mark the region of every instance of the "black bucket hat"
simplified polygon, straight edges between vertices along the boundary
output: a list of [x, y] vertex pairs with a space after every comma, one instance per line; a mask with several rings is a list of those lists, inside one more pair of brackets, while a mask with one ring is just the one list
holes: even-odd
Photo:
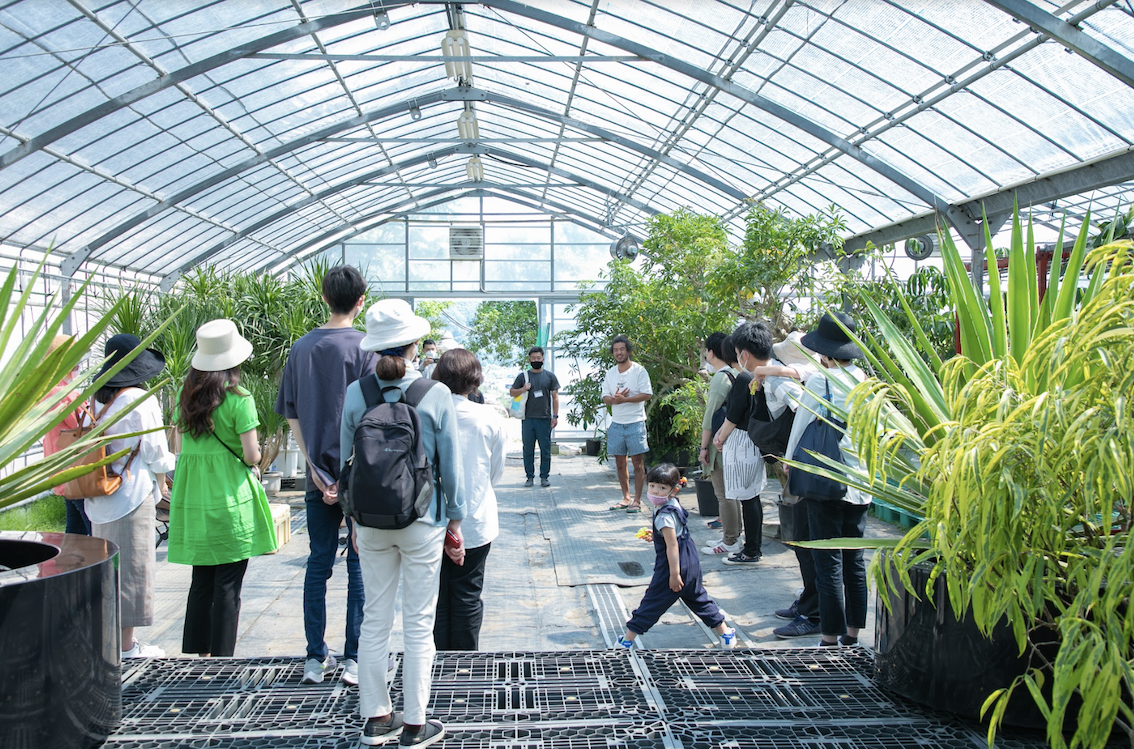
[[836, 312], [833, 317], [831, 313], [825, 313], [820, 319], [816, 328], [803, 336], [801, 342], [803, 346], [821, 355], [840, 360], [847, 360], [864, 358], [864, 354], [857, 345], [853, 343], [845, 331], [839, 326], [839, 322], [852, 332], [857, 332], [857, 325], [852, 318], [844, 313]]
[[[128, 387], [140, 384], [154, 377], [164, 369], [166, 364], [165, 358], [158, 350], [150, 348], [141, 352], [129, 363], [105, 384], [109, 387]], [[109, 339], [105, 345], [104, 354], [108, 358], [100, 370], [99, 377], [104, 374], [128, 354], [138, 348], [141, 343], [139, 338], [131, 334], [117, 334]]]

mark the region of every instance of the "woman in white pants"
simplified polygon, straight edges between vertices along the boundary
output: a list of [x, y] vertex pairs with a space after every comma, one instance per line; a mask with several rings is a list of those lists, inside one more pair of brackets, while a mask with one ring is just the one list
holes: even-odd
[[[398, 531], [354, 525], [354, 539], [359, 555], [365, 592], [365, 604], [359, 644], [360, 715], [367, 720], [360, 740], [363, 745], [379, 745], [399, 738], [400, 746], [429, 746], [444, 737], [443, 724], [426, 716], [435, 650], [433, 632], [443, 549], [458, 565], [465, 559], [460, 527], [465, 512], [456, 416], [449, 388], [434, 381], [417, 404], [422, 444], [440, 479], [429, 513]], [[430, 330], [428, 321], [415, 315], [404, 300], [386, 299], [373, 304], [366, 314], [366, 336], [360, 344], [362, 349], [379, 353], [375, 376], [381, 388], [396, 387], [404, 393], [422, 376], [410, 365], [420, 341]], [[402, 584], [402, 610], [404, 653], [402, 666], [404, 713], [394, 713], [387, 680], [387, 663], [399, 578]], [[340, 433], [343, 465], [352, 453], [357, 425], [368, 410], [361, 386], [369, 375], [347, 387]], [[447, 529], [457, 541], [453, 548], [444, 549]], [[392, 390], [383, 394], [387, 401], [396, 400], [399, 394]]]

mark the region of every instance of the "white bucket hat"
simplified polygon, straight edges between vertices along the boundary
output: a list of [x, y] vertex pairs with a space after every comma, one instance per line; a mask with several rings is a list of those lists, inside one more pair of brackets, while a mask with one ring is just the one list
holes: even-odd
[[383, 299], [374, 303], [365, 313], [366, 335], [359, 345], [362, 350], [379, 352], [388, 349], [401, 347], [418, 341], [428, 334], [431, 328], [429, 321], [415, 314], [408, 303], [401, 299]]
[[800, 330], [789, 333], [786, 339], [773, 345], [773, 356], [785, 365], [813, 365], [813, 361], [807, 357], [809, 353], [814, 359], [818, 359], [818, 354], [803, 346], [802, 341], [803, 334]]
[[235, 367], [250, 357], [253, 350], [252, 344], [240, 335], [233, 320], [219, 319], [204, 323], [196, 332], [197, 350], [191, 361], [192, 367], [200, 371], [224, 371]]

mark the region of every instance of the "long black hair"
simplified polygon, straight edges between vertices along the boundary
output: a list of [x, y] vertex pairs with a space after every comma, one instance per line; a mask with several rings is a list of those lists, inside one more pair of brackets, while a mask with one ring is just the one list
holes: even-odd
[[221, 404], [228, 393], [239, 393], [240, 372], [238, 366], [224, 371], [202, 371], [191, 367], [181, 390], [179, 401], [179, 412], [177, 425], [181, 432], [190, 434], [196, 438], [204, 437], [213, 432], [215, 428], [212, 418], [213, 413]]

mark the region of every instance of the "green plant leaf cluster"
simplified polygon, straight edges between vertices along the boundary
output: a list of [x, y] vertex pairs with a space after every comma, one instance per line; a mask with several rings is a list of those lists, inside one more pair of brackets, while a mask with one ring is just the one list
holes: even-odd
[[[850, 391], [848, 428], [859, 451], [861, 468], [849, 471], [848, 481], [895, 505], [921, 513], [925, 519], [892, 548], [893, 565], [873, 565], [880, 590], [913, 589], [907, 570], [924, 562], [946, 583], [950, 604], [957, 616], [968, 613], [984, 633], [1007, 621], [1020, 648], [1043, 660], [1029, 635], [1041, 629], [1056, 634], [1060, 642], [1054, 661], [1025, 675], [1008, 688], [988, 696], [990, 743], [1013, 690], [1026, 688], [1046, 715], [1051, 746], [1103, 747], [1115, 725], [1133, 737], [1134, 714], [1128, 700], [1134, 689], [1134, 614], [1129, 600], [1134, 554], [1128, 542], [1134, 484], [1134, 409], [1129, 398], [1134, 380], [1134, 263], [1129, 239], [1088, 250], [1090, 223], [1085, 221], [1070, 252], [1065, 272], [1054, 262], [1045, 295], [1039, 295], [1032, 230], [1014, 216], [1006, 285], [991, 273], [989, 299], [977, 293], [948, 234], [941, 234], [945, 273], [958, 319], [962, 353], [944, 362], [932, 347], [912, 306], [902, 301], [903, 324], [868, 298], [865, 302], [877, 329], [859, 340], [878, 375]], [[1076, 727], [1068, 739], [1063, 730], [1074, 716]], [[995, 252], [987, 251], [988, 267], [995, 267]]]
[[506, 366], [524, 366], [528, 360], [527, 351], [538, 343], [538, 318], [535, 301], [521, 301], [481, 302], [476, 308], [470, 324], [471, 329], [466, 338], [466, 346], [483, 360]]

